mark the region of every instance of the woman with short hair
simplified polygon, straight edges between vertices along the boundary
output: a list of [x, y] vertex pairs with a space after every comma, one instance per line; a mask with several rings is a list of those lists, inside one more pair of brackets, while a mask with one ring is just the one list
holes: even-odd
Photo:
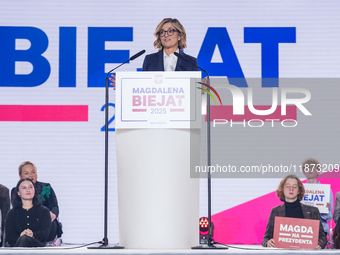
[[[151, 54], [146, 56], [144, 60], [143, 67], [143, 71], [199, 71], [197, 64], [197, 59], [189, 55], [185, 54], [182, 50], [187, 47], [186, 42], [186, 32], [182, 24], [177, 19], [169, 18], [165, 18], [158, 24], [154, 33], [156, 39], [153, 44], [159, 51], [156, 53]], [[189, 61], [186, 61], [174, 55], [175, 51]]]

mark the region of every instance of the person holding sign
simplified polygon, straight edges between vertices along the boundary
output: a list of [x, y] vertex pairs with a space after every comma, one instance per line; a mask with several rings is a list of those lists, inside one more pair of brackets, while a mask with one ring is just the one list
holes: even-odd
[[[303, 172], [307, 179], [307, 183], [316, 184], [320, 184], [320, 183], [317, 179], [321, 170], [321, 165], [319, 161], [313, 158], [309, 158], [302, 163], [302, 168]], [[328, 213], [320, 213], [320, 219], [323, 226], [325, 232], [327, 237], [329, 234], [329, 228], [328, 221], [332, 221], [333, 201], [333, 195], [332, 190], [330, 190], [330, 194], [329, 201], [326, 205], [328, 209]]]
[[[284, 201], [284, 204], [273, 208], [270, 215], [265, 233], [262, 242], [262, 246], [267, 247], [276, 247], [276, 244], [273, 238], [274, 234], [274, 222], [276, 216], [283, 217], [320, 220], [320, 218], [320, 214], [317, 208], [300, 203], [304, 196], [305, 191], [302, 183], [300, 179], [295, 175], [288, 175], [281, 181], [276, 192], [281, 201]], [[318, 244], [314, 249], [322, 249], [326, 247], [327, 241], [323, 227], [320, 221], [319, 232]]]

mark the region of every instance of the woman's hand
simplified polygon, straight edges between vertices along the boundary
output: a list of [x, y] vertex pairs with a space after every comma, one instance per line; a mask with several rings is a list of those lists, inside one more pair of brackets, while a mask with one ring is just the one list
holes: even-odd
[[113, 86], [113, 90], [115, 90], [116, 89], [115, 84], [116, 86], [115, 81], [116, 83], [115, 79], [115, 77], [116, 79], [115, 74], [111, 74], [110, 73], [111, 77], [109, 77], [110, 83], [109, 85]]
[[331, 208], [331, 203], [329, 202], [327, 202], [326, 206], [328, 209], [329, 212]]
[[33, 237], [33, 233], [30, 229], [26, 229], [26, 235], [30, 237]]
[[21, 232], [20, 236], [27, 235], [27, 233], [26, 235], [27, 230], [25, 230]]
[[[202, 83], [207, 83], [207, 77], [206, 77], [202, 79]], [[202, 87], [203, 89], [207, 89], [208, 88], [204, 85], [202, 85]], [[202, 95], [204, 92], [202, 89]]]
[[32, 237], [33, 237], [33, 232], [29, 229], [25, 229], [25, 230], [21, 232], [20, 236], [26, 235]]
[[51, 222], [52, 222], [56, 219], [56, 215], [52, 212], [50, 210]]
[[314, 249], [316, 250], [320, 250], [321, 248], [321, 246], [319, 245]]
[[267, 247], [271, 247], [276, 248], [275, 242], [274, 239], [270, 239], [269, 241], [268, 239], [267, 246]]

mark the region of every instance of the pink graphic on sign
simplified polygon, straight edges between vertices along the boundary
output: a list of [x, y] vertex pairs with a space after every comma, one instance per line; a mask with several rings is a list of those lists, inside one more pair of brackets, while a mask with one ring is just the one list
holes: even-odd
[[[212, 215], [212, 221], [214, 224], [214, 240], [221, 243], [230, 244], [261, 244], [265, 231], [270, 213], [272, 208], [282, 204], [276, 194], [276, 190], [272, 192], [249, 201], [226, 210], [216, 214]], [[340, 178], [340, 172], [333, 171], [319, 175], [319, 179], [322, 184], [330, 184], [334, 195], [335, 194], [340, 190], [340, 183], [338, 178]], [[329, 223], [331, 229], [336, 225], [333, 221]], [[334, 200], [332, 204], [336, 204]], [[335, 200], [335, 195], [333, 197]]]

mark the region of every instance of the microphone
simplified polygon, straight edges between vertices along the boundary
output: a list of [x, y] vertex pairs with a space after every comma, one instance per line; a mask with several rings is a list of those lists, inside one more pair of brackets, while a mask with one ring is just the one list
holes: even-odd
[[131, 57], [130, 58], [129, 60], [131, 61], [137, 58], [142, 55], [147, 51], [143, 50], [137, 53]]
[[174, 55], [186, 62], [190, 63], [191, 64], [200, 69], [207, 74], [208, 83], [207, 81], [208, 85], [209, 84], [209, 80], [210, 81], [208, 72], [194, 63], [193, 63], [190, 61], [184, 56], [176, 52], [174, 52]]
[[[176, 52], [174, 52], [174, 55], [186, 62], [190, 63], [191, 64], [205, 72], [207, 76], [207, 81], [206, 83], [202, 82], [199, 82], [199, 84], [205, 85], [207, 87], [208, 91], [210, 90], [214, 91], [214, 92], [218, 97], [221, 103], [222, 106], [222, 103], [218, 94], [215, 90], [215, 89], [210, 86], [210, 78], [208, 72], [194, 63], [188, 60], [188, 58], [184, 57], [186, 56], [180, 54]], [[209, 98], [208, 99], [209, 101]]]
[[108, 243], [107, 233], [108, 217], [107, 218], [108, 210], [108, 172], [109, 160], [108, 162], [109, 154], [109, 144], [108, 140], [109, 132], [109, 80], [108, 75], [112, 72], [129, 61], [131, 60], [131, 61], [139, 57], [147, 51], [143, 50], [136, 54], [129, 58], [129, 59], [108, 72], [106, 76], [105, 93], [105, 183], [104, 188], [105, 186], [104, 193], [104, 230], [103, 247], [106, 247]]
[[134, 55], [127, 60], [111, 70], [107, 73], [107, 78], [109, 74], [120, 67], [121, 66], [128, 62], [129, 61], [131, 61], [139, 57], [145, 53], [147, 51], [143, 50], [139, 52]]
[[180, 58], [184, 61], [188, 62], [193, 65], [205, 72], [207, 75], [207, 83], [201, 82], [197, 82], [200, 84], [205, 86], [209, 89], [213, 91], [217, 96], [222, 106], [222, 102], [219, 95], [215, 89], [211, 86], [210, 85], [210, 80], [208, 72], [203, 69], [195, 64], [195, 63], [190, 62], [185, 56], [178, 54], [180, 53], [174, 52], [175, 55]]

